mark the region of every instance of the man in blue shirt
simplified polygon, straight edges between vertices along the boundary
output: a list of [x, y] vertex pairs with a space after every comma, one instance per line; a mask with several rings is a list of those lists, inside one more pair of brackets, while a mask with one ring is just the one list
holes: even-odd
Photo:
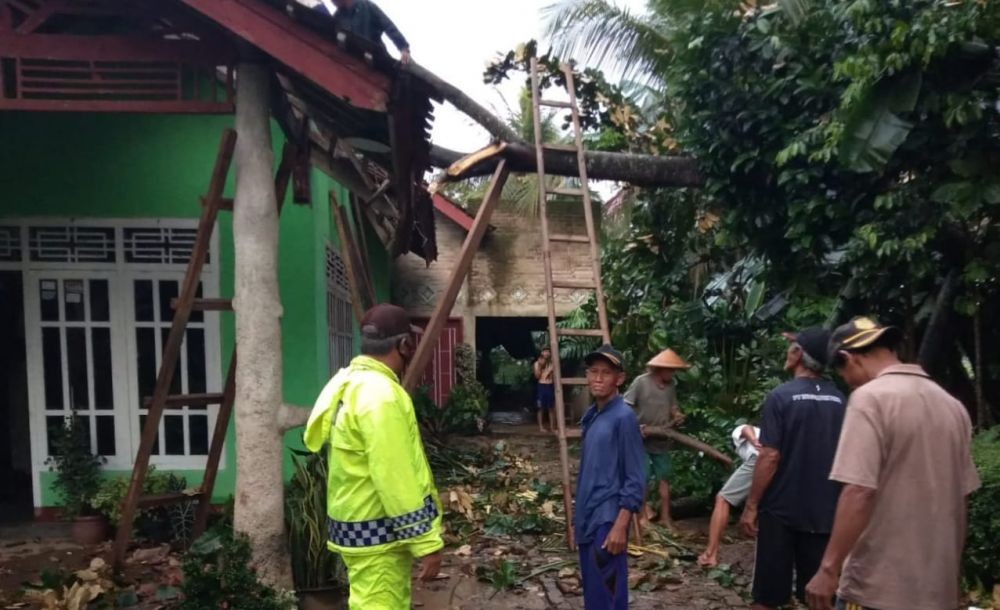
[[[332, 12], [337, 29], [353, 33], [378, 45], [383, 46], [382, 39], [383, 34], [387, 35], [400, 52], [402, 63], [410, 63], [410, 48], [406, 39], [394, 23], [379, 7], [369, 0], [331, 0], [337, 11]], [[330, 13], [329, 7], [324, 4], [324, 8]]]
[[645, 499], [646, 457], [637, 417], [619, 394], [619, 388], [625, 381], [622, 354], [609, 345], [604, 345], [584, 359], [589, 390], [595, 401], [582, 419], [582, 451], [575, 506], [575, 535], [580, 557], [585, 609], [590, 610], [626, 610], [628, 606], [627, 543], [630, 521], [640, 510]]
[[830, 535], [841, 485], [828, 479], [845, 415], [846, 399], [832, 382], [822, 377], [828, 358], [827, 345], [830, 333], [820, 328], [811, 328], [787, 337], [791, 342], [786, 355], [785, 370], [793, 374], [795, 378], [779, 386], [768, 395], [763, 406], [759, 454], [754, 471], [752, 486], [741, 521], [746, 533], [757, 536], [755, 565], [752, 592], [754, 610], [766, 610], [786, 605], [792, 596], [794, 571], [795, 595], [801, 601], [805, 601], [805, 586], [817, 571]]

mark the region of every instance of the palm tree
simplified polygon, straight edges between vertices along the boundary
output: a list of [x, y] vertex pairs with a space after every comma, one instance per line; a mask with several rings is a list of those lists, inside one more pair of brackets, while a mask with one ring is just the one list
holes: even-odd
[[[619, 75], [624, 83], [630, 81], [662, 90], [662, 75], [669, 60], [674, 28], [683, 28], [687, 17], [697, 15], [709, 7], [725, 7], [746, 15], [761, 11], [781, 10], [794, 22], [800, 21], [808, 12], [811, 0], [647, 0], [646, 13], [638, 14], [618, 6], [611, 0], [559, 0], [543, 10], [549, 20], [546, 33], [551, 40], [555, 54], [564, 59], [574, 58], [593, 67]], [[644, 99], [644, 91], [636, 99]]]
[[[670, 45], [669, 22], [661, 5], [672, 3], [664, 0], [650, 0], [647, 13], [639, 15], [608, 0], [561, 0], [544, 9], [543, 13], [548, 17], [547, 36], [552, 40], [554, 53], [561, 58], [575, 58], [588, 65], [619, 74], [623, 80], [631, 80], [645, 84], [659, 84], [660, 65]], [[684, 5], [695, 0], [684, 0]]]

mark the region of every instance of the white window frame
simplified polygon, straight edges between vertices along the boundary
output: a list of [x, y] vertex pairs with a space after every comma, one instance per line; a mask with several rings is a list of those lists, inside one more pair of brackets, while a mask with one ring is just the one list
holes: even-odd
[[[40, 473], [47, 470], [48, 447], [43, 372], [38, 365], [41, 361], [41, 339], [38, 279], [45, 277], [76, 279], [109, 279], [113, 360], [115, 368], [125, 366], [129, 375], [115, 375], [113, 383], [116, 454], [105, 467], [110, 470], [128, 470], [132, 468], [141, 437], [138, 415], [142, 406], [137, 404], [137, 371], [135, 338], [134, 279], [183, 279], [187, 264], [154, 264], [125, 262], [124, 228], [198, 228], [198, 219], [162, 218], [109, 218], [17, 217], [0, 219], [0, 225], [20, 227], [21, 261], [0, 261], [0, 270], [22, 271], [26, 330], [26, 353], [28, 360], [28, 397], [32, 460], [34, 506], [41, 506]], [[42, 226], [73, 226], [115, 228], [115, 262], [47, 262], [31, 261], [28, 228]], [[220, 321], [218, 312], [205, 312], [206, 392], [221, 392], [222, 386]], [[218, 232], [216, 227], [210, 245], [208, 262], [203, 267], [201, 278], [204, 299], [219, 297]], [[177, 456], [159, 455], [151, 457], [150, 463], [162, 469], [179, 470], [203, 470], [208, 456]], [[210, 444], [219, 405], [210, 405], [207, 410]], [[226, 462], [224, 450], [219, 467], [224, 469]]]

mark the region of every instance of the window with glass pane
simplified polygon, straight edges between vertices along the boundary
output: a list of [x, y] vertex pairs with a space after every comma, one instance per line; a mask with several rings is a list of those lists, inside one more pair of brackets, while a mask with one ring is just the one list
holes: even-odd
[[53, 277], [40, 277], [37, 287], [41, 330], [42, 374], [47, 435], [50, 442], [52, 429], [74, 411], [88, 424], [92, 451], [96, 454], [111, 457], [117, 455], [115, 428], [115, 402], [112, 377], [114, 350], [112, 339], [109, 280], [103, 279]]
[[[162, 354], [168, 341], [174, 312], [172, 303], [179, 296], [180, 280], [152, 278], [133, 280], [135, 325], [136, 385], [140, 424], [144, 426], [147, 412], [146, 402], [153, 394], [162, 361]], [[208, 453], [209, 418], [205, 406], [178, 405], [165, 409], [161, 420], [153, 454], [164, 456], [202, 456]], [[208, 376], [204, 316], [202, 312], [193, 312], [189, 319], [177, 366], [170, 384], [169, 394], [197, 394], [206, 392]], [[203, 291], [199, 285], [198, 296]]]

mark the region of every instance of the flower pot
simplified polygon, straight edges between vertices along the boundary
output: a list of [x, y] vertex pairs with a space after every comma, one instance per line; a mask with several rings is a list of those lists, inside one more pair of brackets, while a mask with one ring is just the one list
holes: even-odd
[[95, 545], [105, 541], [109, 536], [109, 525], [107, 519], [101, 515], [95, 516], [84, 516], [78, 517], [72, 521], [71, 534], [73, 541], [82, 546]]
[[343, 589], [336, 587], [308, 589], [296, 591], [299, 599], [299, 606], [300, 610], [346, 610], [347, 607], [346, 602], [347, 596]]

